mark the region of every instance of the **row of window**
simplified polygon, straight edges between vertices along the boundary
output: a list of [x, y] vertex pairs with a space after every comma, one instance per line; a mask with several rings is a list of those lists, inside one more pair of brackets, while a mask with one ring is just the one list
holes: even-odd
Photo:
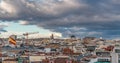
[[111, 60], [107, 59], [98, 59], [99, 62], [109, 62]]

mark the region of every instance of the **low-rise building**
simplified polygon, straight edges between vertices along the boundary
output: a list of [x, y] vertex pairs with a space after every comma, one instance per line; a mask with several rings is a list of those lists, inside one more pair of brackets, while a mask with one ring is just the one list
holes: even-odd
[[112, 53], [111, 54], [111, 60], [112, 58], [111, 63], [120, 63], [120, 45], [118, 44], [116, 44], [114, 49]]
[[17, 63], [19, 62], [15, 59], [6, 59], [1, 62], [3, 63]]

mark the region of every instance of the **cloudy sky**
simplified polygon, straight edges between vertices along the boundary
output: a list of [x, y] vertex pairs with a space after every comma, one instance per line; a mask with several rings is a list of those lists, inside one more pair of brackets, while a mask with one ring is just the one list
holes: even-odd
[[67, 37], [70, 35], [74, 35], [78, 37], [92, 36], [97, 37], [109, 38], [110, 39], [119, 38], [120, 36], [120, 7], [119, 9], [120, 4], [120, 0], [0, 0], [0, 31], [3, 32], [7, 33], [10, 32], [31, 32], [38, 31], [42, 34], [46, 34], [55, 33], [59, 35], [60, 37], [62, 34], [62, 37]]

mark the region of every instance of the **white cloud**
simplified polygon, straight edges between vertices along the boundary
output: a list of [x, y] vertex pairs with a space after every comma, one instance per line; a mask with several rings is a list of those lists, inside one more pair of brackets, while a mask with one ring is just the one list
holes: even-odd
[[88, 36], [91, 35], [89, 36], [94, 35], [102, 35], [102, 32], [91, 31], [93, 32], [88, 32]]
[[[62, 34], [57, 32], [50, 32], [52, 33], [43, 34], [39, 33], [35, 34], [32, 34], [28, 35], [28, 38], [50, 38], [51, 34], [54, 34], [54, 37], [57, 38], [61, 38], [62, 36]], [[14, 32], [10, 31], [8, 32], [2, 32], [0, 37], [5, 38], [7, 38], [12, 35], [16, 35], [20, 38], [21, 37], [22, 38], [23, 37], [27, 37], [22, 35], [26, 32]]]
[[76, 31], [87, 30], [85, 27], [77, 27], [75, 26], [69, 29]]
[[29, 23], [29, 22], [24, 20], [20, 20], [19, 23], [19, 24], [24, 25], [28, 25]]

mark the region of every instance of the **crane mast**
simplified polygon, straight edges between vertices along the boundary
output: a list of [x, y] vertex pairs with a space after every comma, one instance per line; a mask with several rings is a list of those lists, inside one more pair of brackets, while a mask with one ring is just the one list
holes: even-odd
[[27, 46], [29, 41], [28, 40], [29, 36], [28, 38], [29, 35], [40, 33], [38, 32], [28, 32], [23, 34], [25, 37], [26, 35], [26, 41], [25, 43]]

